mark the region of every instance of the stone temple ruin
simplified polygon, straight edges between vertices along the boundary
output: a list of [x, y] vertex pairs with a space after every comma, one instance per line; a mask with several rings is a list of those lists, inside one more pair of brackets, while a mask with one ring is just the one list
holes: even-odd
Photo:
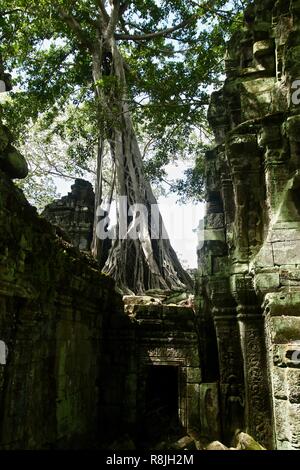
[[94, 212], [94, 203], [95, 197], [92, 184], [82, 179], [76, 179], [74, 184], [71, 188], [71, 192], [66, 196], [48, 205], [44, 210], [43, 214], [47, 220], [61, 228], [69, 238], [73, 245], [84, 251], [90, 251], [93, 234]]
[[[300, 245], [299, 237], [300, 221], [299, 176], [300, 108], [295, 96], [295, 82], [300, 75], [299, 36], [300, 3], [296, 1], [259, 1], [245, 15], [247, 29], [236, 34], [229, 43], [226, 61], [227, 79], [222, 90], [213, 94], [209, 112], [209, 120], [215, 134], [217, 146], [207, 154], [207, 214], [205, 220], [205, 243], [199, 253], [200, 279], [199, 293], [201, 297], [199, 315], [202, 320], [202, 344], [205, 358], [211, 354], [211, 348], [218, 347], [218, 370], [213, 373], [207, 362], [203, 374], [219, 380], [222, 418], [225, 434], [232, 420], [238, 419], [238, 409], [248, 431], [269, 448], [286, 449], [300, 449], [300, 408], [299, 329]], [[206, 342], [205, 335], [208, 328], [215, 332], [216, 346]], [[228, 419], [229, 407], [235, 409], [236, 416]]]
[[207, 208], [204, 224], [204, 242], [199, 251], [199, 267], [194, 306], [188, 293], [151, 291], [142, 296], [119, 296], [115, 291], [113, 282], [101, 273], [97, 264], [89, 254], [94, 216], [92, 186], [78, 179], [69, 195], [47, 207], [43, 217], [39, 217], [10, 179], [26, 175], [27, 165], [11, 145], [11, 134], [2, 124], [0, 134], [0, 305], [0, 449], [79, 448], [108, 444], [127, 434], [141, 449], [164, 439], [172, 426], [182, 436], [188, 434], [197, 447], [201, 448], [201, 440], [220, 440], [230, 447], [236, 430], [246, 431], [268, 449], [300, 449], [300, 108], [300, 31], [300, 2], [296, 0], [258, 0], [245, 12], [245, 24], [229, 42], [226, 63], [227, 78], [222, 89], [212, 94], [208, 117], [215, 136], [215, 147], [206, 154], [206, 192]]

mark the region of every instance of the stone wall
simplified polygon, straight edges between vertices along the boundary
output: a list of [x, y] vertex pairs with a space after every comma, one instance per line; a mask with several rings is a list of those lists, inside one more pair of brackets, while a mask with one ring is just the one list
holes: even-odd
[[[219, 372], [213, 371], [220, 384], [221, 422], [225, 438], [230, 439], [236, 428], [245, 426], [248, 431], [269, 448], [286, 449], [300, 449], [300, 388], [299, 347], [296, 342], [300, 340], [299, 308], [300, 290], [300, 200], [299, 196], [300, 178], [300, 123], [299, 82], [295, 82], [300, 76], [300, 4], [298, 0], [258, 0], [246, 10], [244, 25], [229, 42], [226, 60], [227, 78], [223, 88], [212, 95], [208, 116], [216, 141], [216, 147], [206, 154], [207, 172], [207, 211], [204, 223], [204, 245], [199, 251], [201, 306], [200, 319], [207, 318], [215, 328], [219, 360]], [[205, 332], [202, 326], [203, 355], [209, 355]]]
[[[164, 410], [158, 407], [158, 414], [151, 416], [147, 415], [147, 382], [149, 378], [149, 371], [154, 368], [163, 372], [167, 367], [177, 369], [177, 384], [168, 391], [170, 400], [177, 395], [177, 409], [178, 423], [183, 436], [188, 431], [199, 430], [200, 396], [201, 373], [197, 331], [195, 327], [195, 316], [191, 307], [187, 305], [166, 304], [161, 300], [162, 296], [156, 293], [152, 296], [124, 296], [126, 319], [122, 315], [111, 317], [104, 344], [105, 350], [106, 389], [104, 393], [103, 422], [110, 422], [115, 415], [123, 418], [114, 424], [122, 432], [131, 435], [137, 444], [143, 448], [149, 445], [147, 438], [156, 443], [159, 439], [163, 440], [167, 439], [167, 432], [162, 437], [160, 434], [165, 418]], [[159, 380], [155, 380], [150, 385], [159, 388]], [[111, 422], [111, 428], [115, 427]]]
[[[125, 299], [125, 313], [121, 297], [115, 292], [113, 281], [100, 273], [99, 266], [93, 258], [62, 238], [61, 229], [52, 225], [32, 207], [6, 174], [0, 171], [0, 398], [0, 449], [105, 448], [118, 437], [129, 434], [140, 445], [146, 445], [146, 390], [149, 368], [173, 367], [178, 371], [178, 382], [170, 393], [178, 399], [176, 410], [183, 435], [188, 431], [199, 428], [201, 371], [195, 317], [188, 294], [171, 292]], [[160, 429], [156, 421], [152, 431]]]
[[17, 189], [5, 173], [0, 171], [0, 225], [1, 229], [0, 252], [0, 339], [5, 346], [6, 353], [0, 361], [0, 449], [19, 449], [87, 447], [99, 446], [103, 438], [101, 427], [101, 409], [103, 398], [104, 371], [102, 367], [105, 329], [108, 319], [118, 315], [122, 310], [120, 297], [115, 293], [113, 281], [100, 273], [98, 266], [92, 259], [80, 253], [78, 249], [58, 237], [53, 226], [37, 214], [36, 210], [28, 204], [21, 191]]
[[[187, 293], [155, 292], [156, 297], [133, 297], [125, 301], [125, 310], [121, 298], [115, 291], [113, 281], [101, 273], [100, 266], [89, 253], [93, 230], [94, 208], [94, 193], [90, 183], [77, 179], [68, 195], [48, 206], [40, 217], [21, 192], [10, 179], [27, 176], [27, 165], [23, 157], [12, 146], [13, 139], [7, 128], [0, 123], [0, 406], [0, 449], [105, 448], [120, 436], [129, 434], [140, 445], [147, 445], [147, 410], [146, 389], [149, 384], [149, 367], [164, 372], [166, 367], [176, 371], [177, 376], [170, 393], [176, 398], [175, 411], [182, 432], [199, 427], [201, 373], [195, 317]], [[151, 428], [151, 433], [161, 430], [156, 419], [164, 417], [161, 409]], [[154, 390], [160, 384], [150, 383]]]
[[74, 184], [71, 187], [71, 192], [66, 196], [47, 205], [42, 215], [53, 224], [59, 226], [69, 238], [73, 245], [84, 251], [90, 251], [93, 233], [95, 196], [92, 185], [91, 183], [82, 179], [76, 179]]

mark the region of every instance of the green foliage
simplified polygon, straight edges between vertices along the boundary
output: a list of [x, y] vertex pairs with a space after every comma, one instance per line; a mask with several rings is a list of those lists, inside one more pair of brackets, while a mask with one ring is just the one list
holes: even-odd
[[22, 189], [27, 198], [29, 202], [37, 208], [38, 212], [42, 212], [45, 206], [49, 204], [60, 197], [60, 195], [57, 191], [57, 187], [53, 178], [46, 175], [43, 171], [41, 174], [32, 174], [24, 180], [17, 180], [17, 186]]
[[[76, 141], [70, 141], [65, 134], [63, 139], [59, 134], [54, 132], [59, 123], [48, 129], [43, 128], [44, 121], [40, 118], [34, 125], [31, 121], [24, 130], [22, 135], [22, 139], [19, 139], [19, 150], [25, 157], [29, 166], [29, 175], [25, 180], [17, 181], [18, 186], [23, 190], [29, 201], [40, 211], [50, 202], [59, 197], [56, 188], [57, 179], [72, 182], [77, 177], [86, 177], [96, 172], [95, 171], [93, 160], [90, 155], [84, 160], [89, 162], [88, 168], [81, 164], [78, 155], [74, 159], [70, 154], [71, 149], [76, 145], [80, 145], [81, 139], [78, 134]], [[83, 139], [83, 146], [87, 141]]]
[[197, 157], [195, 165], [193, 168], [188, 168], [185, 172], [185, 178], [177, 180], [172, 187], [171, 191], [180, 195], [179, 201], [182, 203], [185, 203], [189, 201], [198, 202], [203, 202], [204, 182], [204, 160], [203, 155], [198, 157]]
[[[127, 6], [120, 17], [116, 27], [119, 48], [126, 63], [129, 105], [139, 136], [146, 149], [144, 158], [147, 175], [151, 181], [159, 181], [164, 175], [164, 167], [171, 161], [188, 154], [189, 159], [198, 157], [202, 145], [200, 134], [207, 131], [206, 113], [208, 98], [212, 88], [218, 86], [223, 69], [223, 58], [227, 37], [241, 25], [241, 10], [250, 2], [234, 0], [194, 1], [190, 0], [137, 0], [123, 3]], [[2, 0], [0, 11], [1, 54], [8, 70], [13, 71], [15, 90], [11, 95], [12, 99], [5, 104], [5, 116], [8, 124], [14, 131], [20, 142], [24, 140], [30, 120], [43, 120], [42, 127], [68, 141], [70, 145], [67, 151], [71, 163], [88, 166], [95, 153], [99, 130], [103, 133], [108, 117], [105, 110], [97, 105], [92, 74], [91, 47], [96, 44], [97, 36], [96, 23], [99, 19], [97, 0]], [[187, 170], [186, 180], [176, 184], [174, 188], [182, 194], [196, 197], [195, 191], [202, 193], [203, 165], [199, 163], [199, 156], [195, 170]], [[141, 35], [159, 31], [188, 20], [184, 27], [165, 35], [143, 40], [129, 39], [122, 35]], [[118, 86], [114, 77], [104, 75], [96, 84], [106, 95]], [[61, 8], [80, 25], [80, 39], [61, 14]], [[67, 115], [71, 105], [73, 111], [66, 120], [60, 117]], [[150, 139], [152, 144], [147, 146]]]

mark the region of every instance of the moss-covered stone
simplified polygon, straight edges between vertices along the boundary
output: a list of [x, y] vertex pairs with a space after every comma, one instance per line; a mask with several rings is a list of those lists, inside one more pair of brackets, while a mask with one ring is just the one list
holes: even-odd
[[[299, 398], [297, 391], [299, 365], [296, 359], [299, 335], [300, 245], [299, 153], [300, 135], [300, 108], [293, 96], [300, 74], [300, 37], [299, 33], [300, 17], [299, 0], [256, 0], [245, 12], [245, 25], [229, 40], [226, 60], [227, 78], [221, 90], [213, 93], [208, 117], [215, 136], [216, 147], [206, 154], [207, 213], [204, 223], [204, 244], [199, 252], [200, 278], [198, 288], [202, 296], [200, 315], [200, 340], [204, 357], [211, 357], [213, 351], [218, 351], [222, 412], [221, 421], [226, 437], [230, 443], [230, 430], [245, 418], [245, 428], [266, 448], [299, 449], [299, 421], [295, 419]], [[222, 239], [214, 240], [211, 228], [219, 223], [220, 214], [224, 221]], [[209, 363], [207, 374], [215, 375], [214, 365]], [[237, 370], [245, 370], [244, 377], [237, 378]], [[207, 332], [215, 332], [216, 345]], [[251, 440], [250, 446], [258, 447]]]
[[1, 410], [1, 430], [0, 449], [20, 449], [63, 448], [91, 446], [99, 432], [99, 407], [103, 397], [99, 390], [103, 346], [102, 338], [109, 319], [120, 313], [121, 298], [115, 293], [113, 281], [101, 274], [98, 264], [91, 258], [57, 236], [55, 228], [33, 209], [5, 173], [0, 171], [0, 225], [1, 229], [0, 248], [0, 335], [9, 348], [9, 363], [3, 367], [4, 380], [0, 380]]
[[254, 450], [259, 451], [266, 450], [263, 446], [258, 443], [254, 438], [249, 435], [245, 433], [240, 433], [237, 437], [238, 444], [237, 445], [237, 449], [239, 450], [256, 451]]

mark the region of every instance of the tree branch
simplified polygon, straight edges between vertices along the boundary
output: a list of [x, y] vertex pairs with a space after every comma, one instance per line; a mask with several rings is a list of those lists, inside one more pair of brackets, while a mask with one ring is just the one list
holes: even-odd
[[216, 14], [214, 15], [218, 16], [223, 19], [226, 18], [231, 18], [233, 22], [237, 22], [235, 17], [234, 19], [234, 7], [230, 10], [223, 10], [216, 8], [215, 8], [209, 4], [209, 2], [202, 5], [199, 5], [197, 2], [193, 1], [191, 3], [198, 8], [201, 9], [207, 13]]
[[155, 140], [155, 139], [151, 137], [145, 145], [143, 150], [142, 159], [145, 160], [146, 154], [148, 150], [151, 145]]
[[124, 1], [120, 6], [120, 16], [122, 16], [125, 12], [129, 5], [127, 4], [130, 2]]
[[20, 12], [25, 12], [25, 10], [20, 8], [16, 8], [14, 9], [2, 11], [0, 11], [0, 16], [5, 16], [13, 13]]
[[86, 47], [90, 50], [91, 49], [91, 45], [85, 36], [84, 32], [79, 23], [74, 16], [67, 13], [63, 8], [59, 6], [58, 11], [60, 15], [66, 22], [75, 35], [81, 44]]
[[108, 25], [105, 33], [106, 39], [108, 39], [112, 38], [115, 32], [116, 27], [120, 17], [120, 4], [119, 0], [111, 0], [112, 6], [112, 10]]
[[109, 21], [109, 16], [105, 8], [104, 4], [102, 0], [96, 0], [96, 3], [98, 7], [102, 17], [107, 24]]
[[115, 39], [118, 40], [128, 40], [139, 41], [150, 40], [154, 38], [165, 36], [181, 29], [188, 25], [191, 21], [195, 19], [196, 15], [192, 15], [189, 19], [183, 21], [177, 25], [173, 27], [163, 30], [150, 33], [141, 35], [139, 34], [122, 34], [116, 33], [115, 35]]

